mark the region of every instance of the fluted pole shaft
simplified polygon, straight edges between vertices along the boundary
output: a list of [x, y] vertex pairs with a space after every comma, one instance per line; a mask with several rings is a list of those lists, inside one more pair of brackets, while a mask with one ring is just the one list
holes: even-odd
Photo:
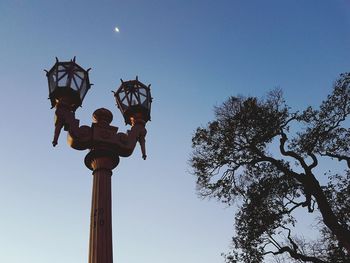
[[97, 154], [92, 151], [88, 154], [89, 158], [89, 161], [93, 170], [93, 181], [92, 200], [91, 211], [90, 232], [89, 255], [89, 263], [113, 263], [112, 231], [112, 222], [111, 199], [111, 183], [112, 169], [117, 165], [119, 160], [118, 156], [112, 156]]

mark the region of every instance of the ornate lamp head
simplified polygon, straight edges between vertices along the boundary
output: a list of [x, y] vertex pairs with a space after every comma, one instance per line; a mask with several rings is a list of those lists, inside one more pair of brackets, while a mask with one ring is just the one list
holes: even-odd
[[57, 58], [54, 66], [48, 71], [46, 75], [48, 79], [49, 94], [49, 98], [51, 101], [52, 108], [59, 104], [63, 104], [69, 107], [73, 112], [81, 105], [84, 98], [87, 92], [91, 86], [89, 79], [88, 73], [90, 69], [85, 70], [77, 64], [75, 62], [75, 56], [74, 59], [70, 61], [66, 62], [59, 62]]
[[121, 80], [121, 84], [117, 91], [114, 94], [117, 104], [125, 120], [125, 123], [128, 124], [133, 125], [136, 120], [142, 120], [146, 122], [150, 120], [150, 116], [151, 106], [152, 99], [150, 91], [150, 86], [151, 85], [147, 86], [139, 81], [137, 77], [133, 80], [125, 81]]

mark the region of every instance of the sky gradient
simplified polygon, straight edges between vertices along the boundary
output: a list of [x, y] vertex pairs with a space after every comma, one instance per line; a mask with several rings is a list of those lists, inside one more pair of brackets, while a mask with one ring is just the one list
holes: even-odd
[[[122, 117], [116, 108], [112, 92], [120, 85], [120, 78], [127, 80], [138, 77], [144, 84], [152, 84], [152, 121], [147, 124], [146, 144], [148, 160], [142, 161], [140, 149], [136, 148], [132, 158], [122, 158], [112, 177], [112, 193], [114, 262], [123, 263], [215, 263], [224, 262], [219, 253], [228, 251], [233, 230], [234, 209], [212, 200], [201, 200], [196, 194], [195, 179], [190, 173], [188, 162], [191, 151], [191, 137], [197, 126], [204, 125], [213, 118], [213, 106], [221, 104], [229, 95], [261, 96], [275, 87], [281, 87], [288, 104], [294, 109], [301, 109], [309, 105], [317, 105], [330, 93], [332, 84], [341, 72], [350, 71], [350, 2], [346, 0], [262, 0], [141, 1], [87, 1], [77, 0], [50, 1], [0, 0], [0, 77], [1, 99], [0, 110], [2, 114], [0, 158], [1, 167], [0, 180], [0, 262], [19, 263], [79, 263], [87, 262], [92, 180], [91, 172], [83, 165], [86, 152], [79, 152], [69, 148], [62, 133], [57, 148], [52, 147], [54, 111], [50, 107], [45, 69], [50, 69], [55, 62], [56, 55], [62, 61], [76, 57], [77, 63], [85, 68], [91, 67], [90, 80], [94, 85], [87, 95], [82, 107], [75, 112], [82, 124], [90, 125], [92, 112], [99, 107], [106, 107], [115, 114], [112, 124], [126, 131]], [[120, 30], [119, 34], [114, 31], [116, 25]]]

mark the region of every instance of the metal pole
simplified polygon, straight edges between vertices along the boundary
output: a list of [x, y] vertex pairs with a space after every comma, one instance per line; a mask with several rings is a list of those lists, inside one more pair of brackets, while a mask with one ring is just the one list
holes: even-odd
[[111, 199], [111, 181], [112, 171], [117, 165], [119, 161], [119, 157], [117, 155], [107, 151], [93, 150], [85, 157], [85, 163], [89, 168], [93, 170], [93, 184], [92, 197], [91, 214], [90, 231], [89, 254], [89, 263], [113, 263], [112, 231], [112, 222]]

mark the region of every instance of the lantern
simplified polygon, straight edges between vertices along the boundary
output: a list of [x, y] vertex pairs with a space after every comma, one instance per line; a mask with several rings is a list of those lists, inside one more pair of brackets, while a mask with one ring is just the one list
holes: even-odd
[[146, 122], [150, 120], [150, 115], [151, 105], [152, 99], [150, 91], [150, 86], [151, 85], [147, 86], [139, 81], [136, 76], [136, 80], [125, 81], [121, 80], [121, 84], [117, 91], [114, 94], [117, 104], [125, 120], [125, 123], [132, 125], [135, 119], [141, 119]]
[[75, 62], [75, 57], [73, 60], [66, 62], [59, 62], [56, 57], [56, 62], [54, 66], [47, 72], [48, 83], [49, 89], [49, 98], [51, 101], [52, 108], [56, 106], [58, 102], [69, 106], [72, 111], [75, 111], [78, 107], [82, 105], [82, 102], [88, 90], [91, 86], [89, 79], [88, 72], [91, 69], [85, 70], [77, 64]]

